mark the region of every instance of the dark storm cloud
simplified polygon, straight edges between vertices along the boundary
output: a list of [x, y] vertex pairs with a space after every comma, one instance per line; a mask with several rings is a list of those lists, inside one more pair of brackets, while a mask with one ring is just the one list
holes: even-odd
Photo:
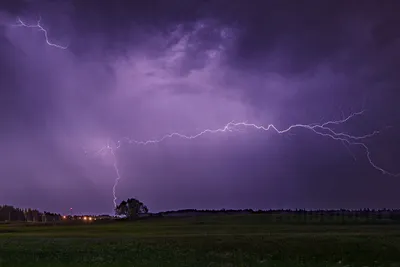
[[[94, 151], [106, 145], [109, 138], [115, 140], [127, 136], [141, 140], [157, 138], [171, 132], [194, 134], [206, 128], [219, 128], [231, 120], [270, 124], [283, 128], [295, 123], [308, 123], [341, 118], [342, 114], [367, 108], [366, 116], [345, 125], [341, 130], [361, 134], [377, 128], [383, 130], [381, 136], [369, 141], [374, 160], [385, 169], [396, 171], [396, 157], [399, 116], [396, 104], [398, 97], [399, 41], [397, 12], [400, 8], [396, 1], [364, 1], [311, 1], [301, 4], [294, 1], [255, 1], [250, 5], [243, 1], [27, 1], [3, 5], [0, 33], [0, 100], [2, 113], [0, 143], [6, 148], [0, 170], [0, 202], [65, 212], [72, 205], [76, 211], [108, 212], [112, 207], [111, 189], [116, 176], [111, 155], [96, 156], [83, 150]], [[191, 141], [171, 139], [157, 145], [145, 146], [123, 146], [116, 152], [122, 178], [117, 189], [118, 200], [136, 195], [154, 210], [181, 208], [284, 208], [393, 207], [398, 199], [392, 189], [400, 184], [395, 178], [381, 175], [368, 164], [363, 150], [353, 146], [350, 153], [343, 144], [314, 136], [303, 129], [284, 136], [251, 130], [207, 137]], [[40, 15], [52, 41], [69, 46], [66, 51], [46, 45], [43, 34], [33, 29], [14, 27], [16, 15], [33, 24]]]

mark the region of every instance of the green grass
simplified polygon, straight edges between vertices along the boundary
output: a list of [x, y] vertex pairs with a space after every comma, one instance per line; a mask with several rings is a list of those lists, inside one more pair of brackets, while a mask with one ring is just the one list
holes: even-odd
[[143, 220], [135, 222], [117, 222], [102, 224], [96, 223], [92, 224], [70, 225], [65, 224], [46, 226], [41, 225], [7, 224], [0, 225], [0, 266], [118, 266], [239, 266], [367, 266], [400, 266], [400, 225], [314, 224], [287, 224], [267, 223], [265, 215], [222, 215], [186, 218], [166, 218]]

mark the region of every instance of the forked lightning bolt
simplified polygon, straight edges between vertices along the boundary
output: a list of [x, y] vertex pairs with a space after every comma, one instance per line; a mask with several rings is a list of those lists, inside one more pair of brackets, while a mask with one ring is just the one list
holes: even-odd
[[65, 49], [69, 48], [67, 46], [63, 46], [50, 42], [48, 35], [48, 31], [45, 29], [43, 27], [40, 23], [41, 21], [41, 16], [39, 19], [36, 24], [31, 25], [29, 24], [24, 23], [18, 16], [17, 19], [17, 24], [12, 25], [14, 26], [31, 28], [35, 28], [42, 32], [43, 32], [46, 42], [49, 46], [55, 47], [61, 49]]
[[[390, 172], [379, 166], [372, 160], [370, 150], [368, 146], [363, 141], [368, 138], [372, 137], [380, 133], [377, 130], [364, 135], [357, 136], [335, 131], [332, 127], [345, 123], [355, 117], [363, 114], [365, 111], [360, 111], [352, 114], [340, 120], [332, 121], [328, 121], [324, 123], [302, 124], [294, 124], [285, 129], [280, 130], [272, 124], [265, 126], [244, 122], [230, 122], [221, 128], [217, 129], [206, 129], [194, 135], [185, 135], [177, 132], [165, 135], [158, 139], [153, 139], [141, 141], [136, 140], [125, 137], [115, 142], [115, 146], [110, 145], [110, 139], [105, 147], [94, 153], [97, 154], [101, 154], [107, 152], [111, 154], [113, 158], [113, 165], [116, 175], [115, 181], [112, 190], [114, 207], [117, 206], [117, 200], [116, 189], [121, 178], [120, 172], [118, 166], [117, 156], [115, 150], [120, 148], [124, 143], [140, 145], [147, 145], [159, 143], [169, 138], [177, 137], [189, 140], [195, 139], [206, 134], [213, 134], [237, 131], [243, 128], [252, 128], [258, 130], [268, 131], [272, 129], [279, 134], [285, 134], [297, 128], [300, 128], [311, 131], [315, 134], [341, 142], [344, 144], [359, 146], [365, 150], [366, 156], [371, 166], [383, 174], [396, 177], [400, 177], [400, 173], [397, 174]], [[51, 42], [49, 39], [47, 30], [41, 25], [41, 17], [37, 23], [32, 25], [24, 23], [20, 18], [17, 18], [17, 24], [13, 26], [32, 28], [35, 28], [44, 33], [45, 40], [48, 45], [54, 47], [61, 49], [66, 49], [69, 47], [59, 45]]]
[[367, 159], [372, 167], [384, 174], [396, 177], [400, 176], [400, 173], [396, 174], [388, 171], [379, 166], [372, 160], [370, 150], [368, 146], [362, 141], [380, 133], [378, 130], [364, 135], [357, 136], [335, 131], [332, 127], [345, 123], [354, 117], [362, 115], [364, 111], [359, 112], [353, 113], [341, 120], [329, 121], [321, 124], [317, 123], [309, 124], [294, 124], [285, 129], [280, 130], [272, 124], [265, 126], [244, 122], [230, 122], [221, 128], [217, 129], [206, 129], [194, 135], [185, 135], [177, 132], [165, 135], [159, 139], [153, 139], [142, 141], [132, 139], [125, 137], [117, 141], [115, 147], [112, 147], [109, 143], [104, 147], [97, 151], [96, 154], [101, 154], [108, 150], [112, 154], [114, 162], [114, 166], [117, 176], [113, 188], [113, 198], [114, 206], [116, 206], [117, 195], [116, 194], [116, 188], [121, 177], [117, 164], [117, 160], [115, 150], [121, 147], [125, 143], [129, 144], [144, 145], [156, 144], [162, 142], [166, 139], [176, 137], [191, 140], [206, 134], [213, 134], [231, 132], [239, 130], [242, 128], [253, 128], [253, 129], [266, 131], [273, 130], [279, 134], [285, 134], [297, 128], [300, 128], [308, 130], [318, 135], [342, 142], [349, 145], [355, 145], [361, 147], [365, 150]]

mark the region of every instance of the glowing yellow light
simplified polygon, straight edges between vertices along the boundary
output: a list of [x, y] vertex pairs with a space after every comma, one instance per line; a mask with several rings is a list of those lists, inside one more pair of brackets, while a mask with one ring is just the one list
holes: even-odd
[[83, 217], [83, 220], [87, 220], [87, 217]]
[[91, 221], [92, 219], [92, 217], [87, 218]]
[[63, 219], [66, 219], [66, 216], [63, 216]]

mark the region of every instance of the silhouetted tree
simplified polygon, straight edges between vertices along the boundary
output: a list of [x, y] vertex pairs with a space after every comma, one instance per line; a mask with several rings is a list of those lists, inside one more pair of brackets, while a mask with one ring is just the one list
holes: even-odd
[[117, 215], [123, 215], [130, 219], [138, 218], [140, 214], [148, 214], [148, 207], [138, 200], [134, 198], [130, 198], [130, 199], [121, 202], [115, 209], [116, 216]]

